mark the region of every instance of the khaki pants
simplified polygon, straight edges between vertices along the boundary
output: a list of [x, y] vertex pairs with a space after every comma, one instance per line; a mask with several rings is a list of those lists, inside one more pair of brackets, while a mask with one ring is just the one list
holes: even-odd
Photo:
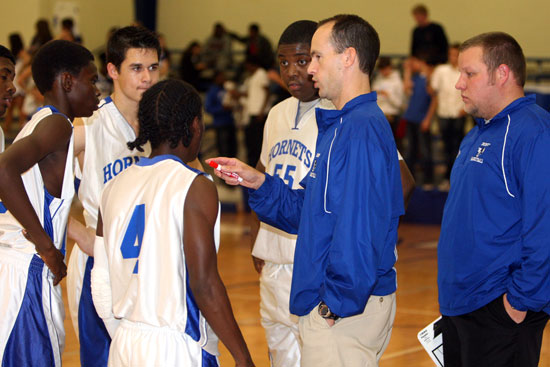
[[302, 340], [302, 354], [301, 367], [371, 367], [378, 366], [378, 362], [386, 348], [389, 342], [396, 309], [395, 302], [395, 293], [385, 296], [371, 296], [362, 314], [339, 319], [331, 328], [318, 313], [318, 307], [314, 308], [308, 315], [300, 317], [299, 324], [299, 329]]

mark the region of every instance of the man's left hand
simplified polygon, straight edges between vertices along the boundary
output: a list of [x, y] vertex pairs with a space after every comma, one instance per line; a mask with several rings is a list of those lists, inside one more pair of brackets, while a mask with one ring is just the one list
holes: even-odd
[[513, 308], [510, 304], [507, 299], [507, 294], [504, 294], [503, 299], [504, 306], [506, 311], [512, 320], [518, 324], [519, 324], [524, 321], [527, 312], [525, 311], [520, 311]]

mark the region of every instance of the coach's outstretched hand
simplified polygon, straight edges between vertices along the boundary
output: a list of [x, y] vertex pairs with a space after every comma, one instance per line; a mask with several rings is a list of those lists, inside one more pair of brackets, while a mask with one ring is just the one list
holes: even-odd
[[[214, 162], [218, 164], [218, 168], [214, 169], [214, 173], [228, 184], [233, 185], [241, 185], [248, 188], [257, 189], [262, 185], [265, 180], [265, 175], [261, 172], [250, 166], [235, 158], [219, 157], [208, 159], [207, 158], [206, 163]], [[229, 175], [232, 173], [233, 173], [239, 176]], [[238, 177], [240, 177], [243, 181], [239, 181]]]

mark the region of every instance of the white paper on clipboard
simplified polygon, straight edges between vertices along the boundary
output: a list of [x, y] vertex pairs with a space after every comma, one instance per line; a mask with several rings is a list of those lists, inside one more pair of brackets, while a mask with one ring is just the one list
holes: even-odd
[[441, 325], [441, 317], [440, 317], [420, 331], [417, 336], [420, 342], [427, 352], [431, 359], [435, 362], [437, 367], [444, 367], [443, 356], [443, 339]]

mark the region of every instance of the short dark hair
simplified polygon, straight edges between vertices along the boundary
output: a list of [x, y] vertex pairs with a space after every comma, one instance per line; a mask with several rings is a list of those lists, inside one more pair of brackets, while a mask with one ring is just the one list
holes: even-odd
[[17, 56], [24, 48], [23, 42], [21, 37], [19, 33], [11, 33], [9, 36], [10, 49], [13, 56]]
[[330, 22], [334, 22], [331, 34], [331, 38], [333, 45], [338, 53], [342, 53], [347, 47], [352, 47], [356, 50], [359, 60], [360, 70], [371, 76], [380, 52], [380, 42], [379, 37], [376, 31], [367, 21], [356, 15], [342, 14], [320, 21], [318, 27]]
[[2, 45], [0, 45], [0, 58], [5, 58], [9, 59], [15, 66], [15, 58], [11, 51], [9, 49]]
[[156, 35], [149, 30], [143, 27], [127, 26], [128, 27], [121, 28], [114, 32], [108, 41], [107, 48], [107, 62], [114, 64], [118, 71], [126, 56], [127, 51], [132, 48], [145, 49], [155, 49], [159, 58], [160, 58], [161, 51], [160, 44]]
[[461, 44], [459, 43], [461, 42], [454, 42], [449, 45], [449, 49], [458, 49], [456, 50], [460, 49]]
[[427, 16], [428, 14], [428, 10], [426, 6], [422, 4], [417, 4], [419, 5], [414, 6], [412, 10], [412, 14], [421, 14]]
[[55, 79], [60, 73], [67, 72], [74, 76], [78, 75], [84, 67], [88, 66], [95, 59], [89, 50], [82, 46], [73, 42], [62, 40], [52, 40], [41, 47], [37, 52], [32, 61], [32, 76], [39, 91], [43, 94], [51, 90]]
[[279, 40], [278, 45], [285, 45], [302, 43], [303, 44], [311, 45], [311, 40], [317, 28], [317, 23], [313, 21], [307, 20], [301, 20], [293, 23], [288, 26], [283, 32]]
[[149, 141], [152, 148], [157, 148], [162, 142], [169, 142], [171, 149], [176, 148], [181, 141], [186, 148], [190, 145], [193, 135], [191, 126], [195, 117], [202, 118], [202, 103], [199, 94], [191, 85], [183, 81], [174, 79], [168, 79], [155, 84], [144, 93], [140, 101], [138, 113], [139, 125], [139, 134], [135, 141], [128, 143], [129, 149], [136, 149], [143, 152], [142, 146]]
[[384, 56], [383, 56], [379, 58], [378, 63], [377, 65], [378, 69], [383, 69], [389, 66], [392, 66], [392, 63], [390, 57]]
[[481, 47], [483, 54], [483, 61], [487, 67], [489, 74], [493, 79], [493, 73], [500, 65], [504, 64], [508, 66], [513, 73], [517, 84], [522, 87], [525, 85], [526, 75], [526, 61], [521, 47], [515, 39], [507, 33], [501, 32], [491, 32], [478, 35], [467, 40], [460, 45], [459, 53], [473, 47]]
[[69, 18], [64, 18], [61, 23], [62, 27], [62, 28], [72, 30], [74, 26], [74, 22], [72, 18], [68, 17]]

